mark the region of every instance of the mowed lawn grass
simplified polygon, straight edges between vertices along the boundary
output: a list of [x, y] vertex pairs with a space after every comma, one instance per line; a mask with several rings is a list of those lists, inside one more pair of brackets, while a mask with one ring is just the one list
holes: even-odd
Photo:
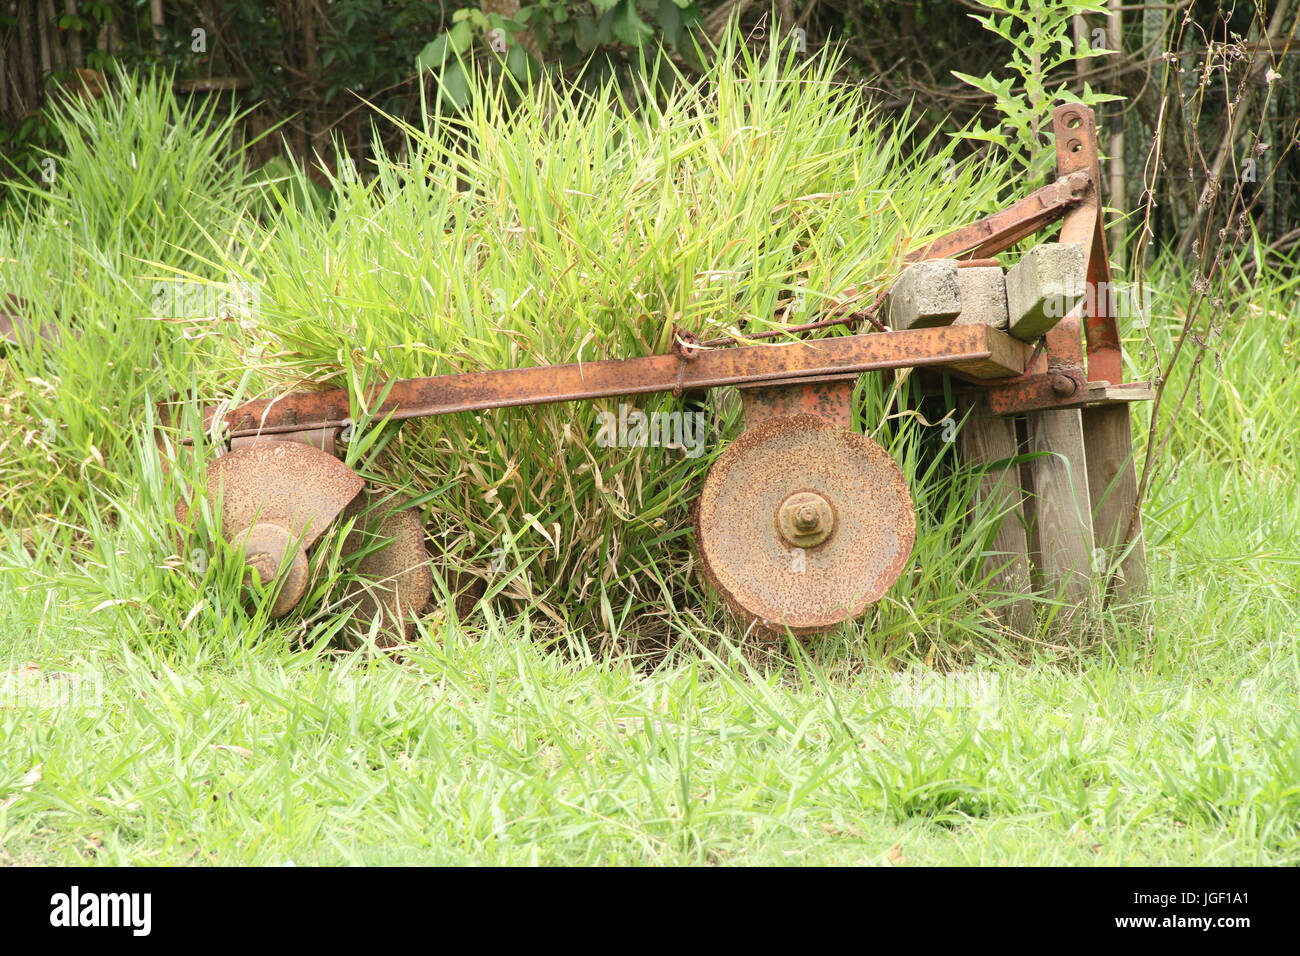
[[[1293, 317], [1227, 334], [1224, 379], [1209, 383], [1202, 411], [1187, 408], [1173, 443], [1183, 462], [1173, 477], [1156, 482], [1147, 511], [1152, 607], [1144, 621], [1103, 620], [1104, 637], [1079, 654], [1045, 640], [1032, 660], [996, 655], [944, 676], [913, 655], [883, 661], [853, 628], [766, 663], [707, 640], [656, 671], [547, 648], [522, 617], [434, 627], [405, 662], [295, 653], [247, 628], [180, 641], [165, 651], [124, 645], [104, 612], [28, 565], [54, 563], [76, 582], [75, 560], [8, 537], [0, 583], [0, 652], [14, 670], [35, 664], [43, 694], [11, 695], [0, 711], [0, 858], [6, 863], [200, 864], [485, 863], [533, 864], [1251, 864], [1300, 862], [1300, 664], [1295, 641], [1300, 553], [1295, 428], [1286, 410], [1300, 402], [1300, 383], [1283, 368], [1298, 326]], [[102, 675], [102, 701], [58, 699], [56, 671]], [[1209, 431], [1236, 427], [1236, 438], [1211, 445]]]

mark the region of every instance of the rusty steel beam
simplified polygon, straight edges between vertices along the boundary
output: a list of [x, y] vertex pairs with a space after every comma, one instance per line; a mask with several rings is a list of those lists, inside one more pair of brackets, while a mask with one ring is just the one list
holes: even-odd
[[1048, 409], [1093, 407], [1152, 400], [1153, 392], [1148, 383], [1123, 383], [1116, 385], [1089, 380], [1084, 370], [1077, 367], [1057, 367], [1047, 374], [1024, 376], [985, 390], [989, 413], [1000, 416], [1015, 415]]
[[[1087, 344], [1088, 372], [1092, 380], [1116, 383], [1122, 380], [1121, 341], [1113, 311], [1110, 266], [1101, 209], [1099, 160], [1095, 118], [1091, 109], [1073, 103], [1055, 108], [1053, 115], [1057, 170], [1061, 176], [1087, 174], [1090, 184], [1078, 206], [1068, 212], [1062, 223], [1060, 241], [1079, 244], [1084, 250], [1086, 262], [1085, 278], [1087, 293], [1078, 310]], [[1068, 354], [1060, 356], [1062, 363], [1077, 364], [1081, 346], [1077, 344], [1079, 334], [1076, 327]]]
[[[360, 403], [361, 411], [374, 417], [400, 420], [460, 412], [665, 392], [675, 392], [919, 366], [943, 366], [987, 380], [1022, 374], [1031, 348], [1000, 331], [982, 325], [917, 329], [693, 352], [686, 360], [672, 354], [562, 365], [444, 375], [393, 382], [391, 388], [375, 387]], [[246, 404], [222, 413], [230, 437], [273, 434], [341, 426], [353, 418], [352, 396], [346, 388], [327, 391], [289, 394]], [[219, 407], [205, 411], [205, 426], [210, 429]]]
[[1029, 374], [1014, 379], [1004, 384], [1000, 383], [986, 390], [989, 410], [994, 415], [1011, 415], [1046, 409], [1074, 407], [1083, 404], [1088, 393], [1087, 375], [1080, 366], [1054, 366], [1050, 372]]
[[1087, 170], [1071, 170], [1064, 173], [1053, 183], [1038, 190], [1007, 208], [944, 236], [905, 257], [908, 262], [961, 257], [976, 258], [991, 256], [1006, 250], [1020, 240], [1061, 219], [1074, 207], [1081, 203], [1091, 190], [1095, 192], [1095, 172]]

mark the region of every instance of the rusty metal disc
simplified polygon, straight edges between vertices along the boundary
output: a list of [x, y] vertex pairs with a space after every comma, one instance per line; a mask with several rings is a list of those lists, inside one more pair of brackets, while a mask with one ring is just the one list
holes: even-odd
[[356, 520], [341, 549], [344, 556], [362, 553], [353, 570], [355, 576], [342, 597], [342, 602], [352, 609], [352, 634], [365, 635], [377, 617], [380, 621], [377, 644], [385, 649], [410, 641], [414, 626], [413, 617], [425, 609], [432, 598], [433, 577], [425, 542], [425, 530], [417, 511], [403, 508], [404, 503], [398, 496], [363, 492], [346, 509], [343, 517]]
[[[305, 551], [321, 536], [361, 490], [365, 482], [337, 458], [311, 446], [295, 442], [261, 441], [232, 451], [214, 460], [207, 468], [206, 495], [215, 512], [220, 501], [221, 533], [227, 540], [236, 541], [236, 535], [260, 522], [281, 526]], [[189, 511], [182, 502], [177, 511], [182, 524], [189, 525]]]
[[[38, 323], [30, 318], [31, 307], [27, 301], [12, 294], [1, 294], [0, 299], [0, 354], [10, 345], [31, 350], [37, 337], [44, 339], [47, 344], [55, 345], [60, 344], [62, 332], [58, 326], [52, 323]], [[74, 329], [69, 331], [74, 339], [80, 339], [80, 332]]]
[[902, 571], [910, 555], [916, 530], [913, 506], [902, 472], [885, 450], [869, 439], [810, 414], [770, 419], [743, 433], [716, 461], [705, 480], [695, 511], [697, 550], [708, 579], [732, 608], [764, 631], [806, 633], [822, 631], [859, 614], [882, 596]]
[[[338, 459], [315, 448], [294, 442], [260, 441], [217, 458], [207, 467], [205, 495], [214, 513], [220, 510], [221, 537], [242, 547], [249, 571], [257, 573], [264, 588], [273, 582], [276, 589], [270, 616], [278, 619], [299, 603], [308, 586], [306, 550], [318, 539], [361, 490], [365, 482]], [[185, 527], [191, 526], [194, 508], [181, 501], [176, 507], [178, 521]]]
[[[265, 587], [275, 586], [275, 598], [269, 616], [277, 619], [297, 605], [306, 591], [308, 583], [308, 563], [305, 551], [296, 544], [292, 535], [280, 525], [271, 523], [257, 523], [236, 538], [242, 545], [245, 563], [249, 574], [256, 573], [260, 584]], [[286, 567], [286, 555], [289, 559]]]

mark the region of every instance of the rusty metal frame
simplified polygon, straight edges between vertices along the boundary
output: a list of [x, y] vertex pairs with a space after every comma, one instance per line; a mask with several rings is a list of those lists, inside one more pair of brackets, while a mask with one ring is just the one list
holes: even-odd
[[[991, 384], [987, 391], [988, 408], [995, 414], [1005, 415], [1045, 409], [1074, 407], [1097, 402], [1098, 387], [1122, 384], [1122, 356], [1102, 213], [1099, 164], [1095, 117], [1090, 108], [1068, 103], [1053, 110], [1058, 181], [1083, 176], [1089, 184], [1063, 214], [1059, 242], [1077, 244], [1083, 249], [1085, 262], [1085, 296], [1044, 337], [1044, 348], [1038, 351], [1023, 376]], [[1116, 400], [1131, 400], [1139, 391], [1116, 391]]]
[[[362, 415], [399, 420], [461, 412], [666, 392], [677, 394], [722, 386], [806, 385], [819, 378], [910, 367], [938, 367], [984, 388], [994, 414], [1014, 414], [1037, 409], [1074, 407], [1098, 401], [1099, 387], [1120, 384], [1122, 366], [1101, 210], [1095, 117], [1089, 108], [1069, 103], [1053, 111], [1058, 179], [999, 212], [939, 238], [908, 257], [908, 261], [948, 258], [971, 260], [991, 256], [1057, 221], [1062, 222], [1060, 241], [1080, 244], [1085, 251], [1087, 295], [1037, 344], [1029, 344], [986, 326], [960, 326], [862, 333], [828, 338], [715, 347], [683, 332], [671, 353], [617, 360], [442, 375], [388, 383], [355, 400], [347, 389], [289, 394], [247, 403], [228, 411], [208, 407], [204, 424], [209, 431], [220, 413], [228, 438], [290, 434], [338, 427]], [[1139, 393], [1129, 388], [1124, 401]]]
[[811, 414], [840, 428], [849, 429], [852, 423], [852, 391], [858, 379], [858, 375], [801, 377], [793, 385], [787, 381], [774, 384], [750, 385], [740, 386], [744, 417], [745, 429], [751, 429], [768, 420], [802, 414]]
[[1084, 169], [1060, 175], [1056, 181], [1036, 191], [1008, 208], [948, 234], [906, 257], [908, 262], [961, 257], [971, 259], [992, 256], [1009, 248], [1017, 242], [1055, 222], [1086, 202], [1087, 197], [1094, 189], [1097, 173]]
[[[985, 326], [953, 326], [699, 351], [688, 361], [671, 354], [563, 365], [455, 374], [397, 381], [375, 388], [354, 407], [349, 389], [286, 394], [272, 399], [247, 403], [222, 414], [229, 438], [279, 434], [337, 427], [362, 415], [399, 420], [453, 413], [725, 386], [795, 381], [812, 376], [826, 376], [919, 366], [943, 366], [986, 379], [1022, 374], [1032, 348], [1002, 332]], [[218, 409], [207, 409], [204, 428], [210, 430]]]

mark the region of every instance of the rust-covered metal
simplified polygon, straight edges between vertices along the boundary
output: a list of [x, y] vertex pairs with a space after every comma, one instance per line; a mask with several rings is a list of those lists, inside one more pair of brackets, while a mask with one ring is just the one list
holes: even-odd
[[304, 550], [285, 527], [271, 522], [259, 522], [247, 529], [237, 543], [243, 550], [245, 564], [249, 575], [256, 575], [259, 586], [275, 588], [275, 596], [269, 615], [272, 619], [282, 617], [298, 604], [306, 591], [308, 582], [308, 561]]
[[851, 395], [858, 376], [845, 376], [818, 377], [798, 380], [794, 383], [740, 387], [746, 428], [752, 428], [770, 419], [801, 414], [811, 414], [839, 427], [847, 429], [851, 427]]
[[[365, 482], [337, 458], [307, 445], [293, 442], [263, 441], [230, 452], [215, 459], [207, 468], [206, 495], [215, 514], [220, 502], [221, 534], [228, 540], [237, 540], [237, 535], [261, 521], [282, 526], [305, 549], [310, 548], [362, 489]], [[183, 503], [177, 507], [183, 525], [189, 526], [191, 509]]]
[[1080, 244], [1085, 251], [1087, 296], [1076, 310], [1083, 319], [1083, 331], [1087, 340], [1088, 372], [1091, 380], [1115, 383], [1122, 381], [1121, 341], [1114, 313], [1114, 301], [1099, 186], [1100, 178], [1095, 117], [1091, 110], [1076, 104], [1066, 104], [1053, 111], [1057, 169], [1069, 175], [1086, 174], [1092, 182], [1078, 207], [1070, 211], [1062, 221], [1060, 241]]
[[[259, 576], [261, 586], [277, 589], [270, 616], [280, 617], [294, 607], [306, 591], [306, 552], [360, 492], [365, 482], [338, 459], [309, 445], [294, 442], [260, 441], [216, 458], [207, 468], [204, 494], [214, 515], [219, 513], [222, 539], [243, 547], [245, 564]], [[195, 506], [181, 501], [177, 506], [177, 517], [183, 528], [192, 526]]]
[[764, 632], [807, 634], [825, 630], [858, 615], [883, 595], [905, 568], [915, 537], [914, 509], [901, 470], [884, 449], [866, 437], [834, 425], [817, 416], [808, 414], [770, 419], [744, 432], [714, 463], [704, 483], [694, 514], [697, 548], [705, 574], [716, 591], [743, 618]]
[[989, 411], [996, 415], [1020, 414], [1025, 412], [1047, 408], [1073, 407], [1083, 403], [1083, 397], [1087, 395], [1087, 374], [1082, 368], [1075, 366], [1053, 366], [1050, 371], [1026, 375], [1003, 385], [989, 388], [987, 394]]
[[787, 544], [799, 548], [811, 548], [823, 543], [835, 529], [835, 511], [828, 499], [819, 493], [807, 491], [793, 493], [782, 502], [778, 510], [777, 519], [778, 530]]
[[[431, 599], [432, 577], [421, 518], [395, 497], [364, 491], [364, 481], [335, 456], [308, 443], [322, 434], [319, 430], [297, 434], [292, 441], [254, 439], [215, 459], [208, 467], [205, 494], [214, 513], [220, 510], [222, 537], [241, 548], [248, 571], [250, 592], [254, 573], [262, 587], [275, 589], [270, 616], [278, 619], [297, 605], [308, 588], [308, 551], [336, 522], [354, 521], [343, 543], [342, 554], [356, 557], [348, 587], [339, 600], [352, 616], [351, 633], [366, 634], [377, 619], [380, 647], [395, 647], [410, 638], [413, 615], [425, 609]], [[178, 505], [178, 519], [187, 526], [193, 518], [193, 506]]]
[[363, 491], [345, 510], [343, 520], [355, 519], [352, 529], [344, 541], [342, 552], [345, 556], [359, 555], [351, 582], [340, 599], [353, 618], [349, 629], [354, 639], [364, 637], [378, 621], [376, 644], [386, 650], [409, 642], [414, 628], [414, 616], [425, 610], [431, 600], [433, 581], [429, 555], [425, 545], [425, 530], [417, 512], [403, 507], [404, 502], [396, 496]]
[[1095, 173], [1088, 171], [1069, 171], [1060, 175], [1056, 181], [1034, 192], [1005, 209], [935, 240], [906, 258], [910, 262], [938, 259], [987, 257], [1005, 251], [1022, 239], [1059, 220], [1072, 208], [1081, 204], [1090, 190], [1095, 188]]
[[1056, 366], [1049, 372], [1025, 377], [1007, 385], [984, 390], [988, 411], [992, 414], [1002, 416], [1022, 414], [1047, 408], [1079, 408], [1151, 400], [1155, 394], [1148, 383], [1116, 383], [1090, 381], [1086, 372], [1080, 367]]
[[[1002, 332], [985, 326], [950, 326], [701, 351], [689, 362], [671, 354], [584, 363], [446, 375], [397, 381], [388, 388], [377, 388], [361, 403], [374, 418], [399, 420], [468, 411], [749, 384], [917, 366], [945, 366], [985, 379], [1021, 374], [1030, 348]], [[346, 388], [312, 393], [294, 393], [242, 405], [223, 414], [229, 436], [268, 435], [342, 426], [353, 418], [351, 396]], [[215, 410], [209, 409], [204, 424], [210, 427]]]
[[[337, 426], [277, 433], [273, 439], [277, 441], [294, 442], [310, 446], [333, 456], [338, 457], [338, 439], [342, 429]], [[234, 450], [266, 440], [263, 436], [241, 436], [230, 439], [230, 449]]]
[[[1107, 401], [1132, 401], [1145, 392], [1138, 387], [1115, 388], [1122, 380], [1122, 353], [1103, 221], [1095, 119], [1091, 110], [1077, 104], [1064, 104], [1053, 112], [1058, 183], [1071, 182], [1070, 202], [1055, 205], [1061, 221], [1060, 242], [1081, 245], [1085, 254], [1085, 297], [1047, 333], [1028, 359], [1023, 375], [979, 382], [987, 387], [987, 405], [992, 413], [1000, 415], [1101, 404]], [[950, 252], [975, 236], [975, 232], [960, 230], [927, 251]], [[1017, 234], [1018, 228], [1002, 232], [1001, 239]]]

